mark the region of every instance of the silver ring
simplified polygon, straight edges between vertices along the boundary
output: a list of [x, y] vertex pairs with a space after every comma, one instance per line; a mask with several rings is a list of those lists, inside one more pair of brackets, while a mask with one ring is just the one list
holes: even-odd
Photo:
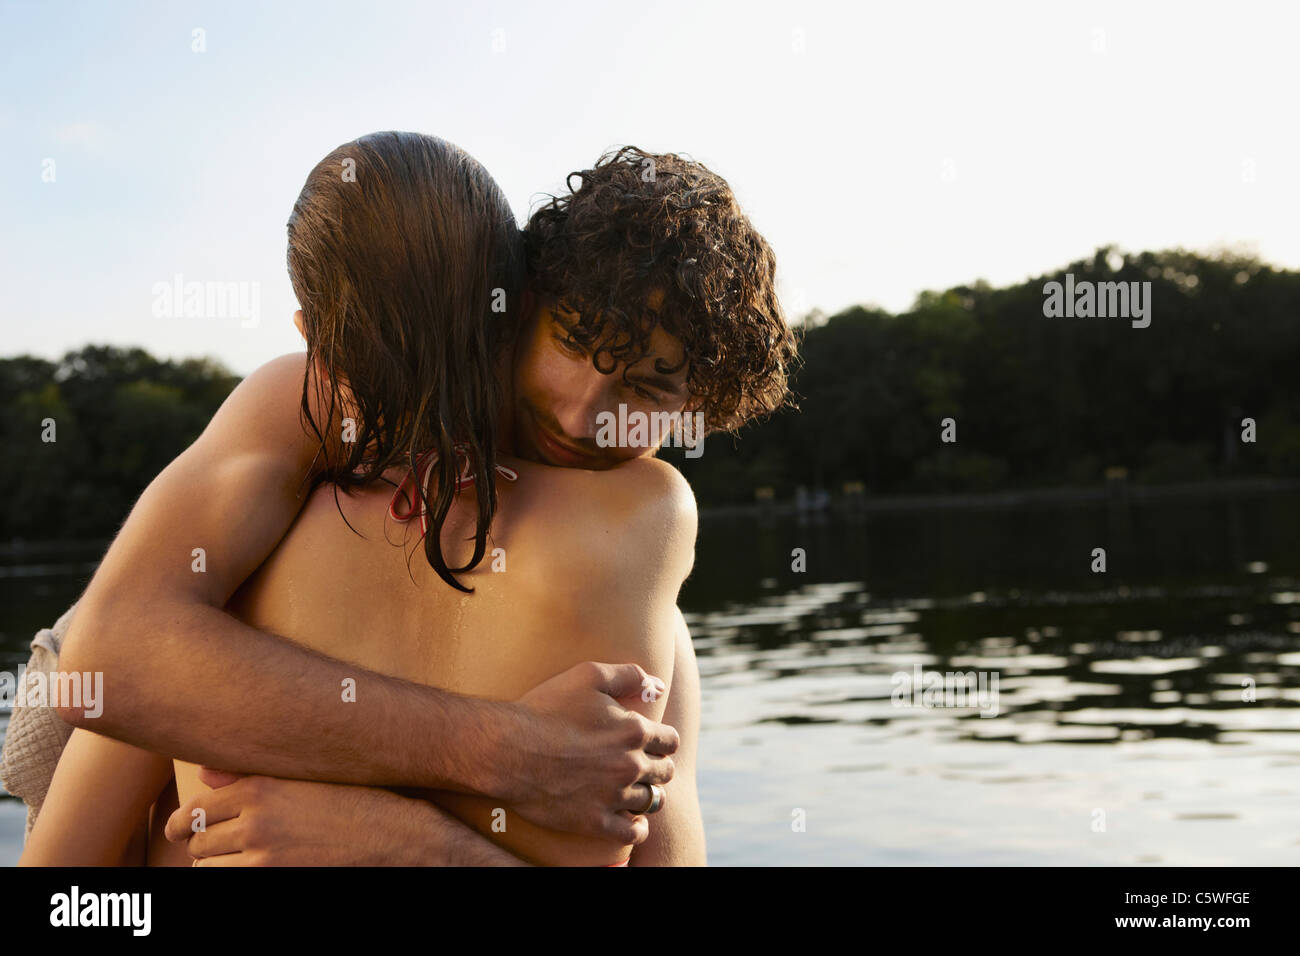
[[650, 798], [645, 808], [639, 812], [646, 815], [656, 813], [662, 808], [664, 795], [663, 789], [657, 785], [651, 784], [647, 784], [650, 791]]

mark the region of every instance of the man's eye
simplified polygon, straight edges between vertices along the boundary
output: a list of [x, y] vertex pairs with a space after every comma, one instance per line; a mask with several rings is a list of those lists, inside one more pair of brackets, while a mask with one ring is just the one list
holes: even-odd
[[661, 403], [661, 396], [651, 392], [639, 385], [634, 385], [635, 394], [644, 399], [650, 402], [657, 404]]
[[583, 350], [580, 344], [571, 336], [556, 334], [553, 338], [567, 351], [573, 354], [582, 354]]

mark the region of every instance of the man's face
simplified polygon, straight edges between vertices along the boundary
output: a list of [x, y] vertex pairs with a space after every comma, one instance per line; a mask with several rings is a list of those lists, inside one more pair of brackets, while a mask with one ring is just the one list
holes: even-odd
[[[600, 470], [611, 468], [623, 461], [654, 453], [658, 444], [602, 447], [597, 440], [605, 413], [619, 416], [619, 405], [626, 405], [625, 415], [681, 412], [687, 404], [686, 371], [681, 342], [657, 326], [649, 338], [650, 353], [629, 367], [621, 363], [608, 375], [596, 370], [590, 354], [570, 339], [569, 330], [577, 325], [579, 316], [554, 301], [539, 300], [525, 327], [514, 370], [514, 448], [519, 456], [555, 466]], [[656, 370], [656, 363], [678, 370], [669, 375]]]

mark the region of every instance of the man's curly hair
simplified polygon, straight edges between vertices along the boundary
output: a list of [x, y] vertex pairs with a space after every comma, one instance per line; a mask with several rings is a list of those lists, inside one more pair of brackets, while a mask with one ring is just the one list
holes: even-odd
[[[727, 182], [699, 163], [674, 154], [654, 154], [629, 146], [602, 155], [594, 167], [567, 176], [568, 195], [553, 196], [532, 214], [524, 232], [529, 272], [539, 295], [552, 297], [581, 317], [570, 335], [592, 354], [596, 369], [608, 374], [625, 361], [629, 366], [649, 353], [649, 336], [658, 323], [684, 346], [691, 409], [703, 412], [707, 431], [728, 431], [788, 404], [787, 374], [796, 358], [797, 342], [786, 322], [774, 288], [775, 259], [770, 247], [741, 211]], [[659, 361], [657, 372], [670, 375], [682, 366], [666, 367]]]

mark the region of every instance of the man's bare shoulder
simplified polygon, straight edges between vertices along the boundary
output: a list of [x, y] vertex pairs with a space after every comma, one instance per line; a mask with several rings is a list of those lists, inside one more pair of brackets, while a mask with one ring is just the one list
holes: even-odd
[[307, 376], [307, 357], [305, 353], [290, 353], [268, 361], [244, 378], [222, 405], [205, 431], [203, 443], [215, 447], [224, 454], [269, 455], [299, 465], [301, 457], [314, 455], [319, 440], [311, 434], [302, 416], [302, 402], [305, 384], [313, 398], [312, 411], [321, 427], [331, 423], [328, 408]]
[[284, 375], [295, 376], [300, 383], [306, 370], [307, 360], [307, 354], [304, 350], [285, 354], [269, 360], [259, 367], [250, 376], [277, 376]]
[[268, 361], [246, 376], [231, 393], [212, 421], [219, 427], [229, 418], [232, 410], [246, 414], [249, 418], [255, 418], [259, 407], [267, 412], [292, 408], [300, 405], [306, 369], [306, 353], [290, 353]]
[[267, 361], [245, 377], [233, 394], [246, 403], [255, 403], [285, 407], [300, 405], [307, 367], [307, 353], [290, 353]]

